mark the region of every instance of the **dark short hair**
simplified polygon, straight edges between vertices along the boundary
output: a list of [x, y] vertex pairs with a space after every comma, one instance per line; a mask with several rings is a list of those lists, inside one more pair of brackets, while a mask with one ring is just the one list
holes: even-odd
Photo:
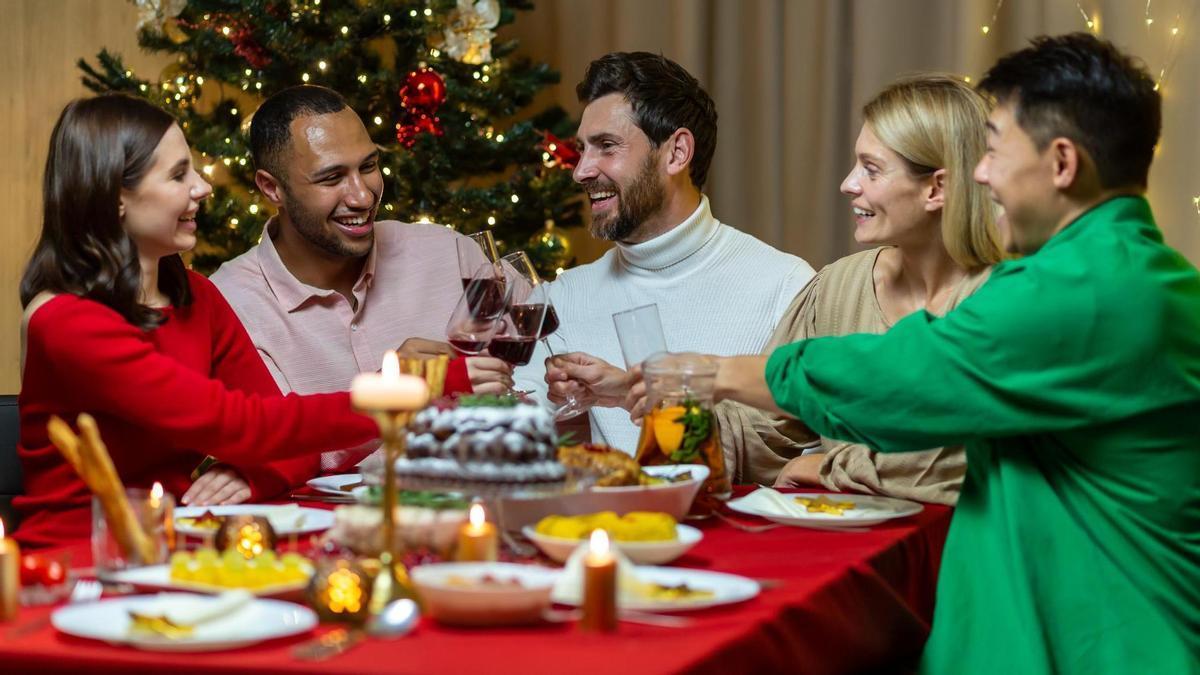
[[1154, 81], [1141, 63], [1124, 54], [1111, 43], [1087, 33], [1074, 33], [1060, 36], [1041, 36], [1030, 41], [1032, 46], [1001, 58], [987, 73], [979, 84], [979, 89], [993, 96], [1001, 103], [1012, 102], [1017, 122], [1041, 150], [1055, 137], [1066, 137], [1084, 148], [1095, 162], [1103, 189], [1147, 186], [1149, 170], [1161, 128], [1161, 100]]
[[335, 113], [349, 107], [344, 98], [334, 90], [314, 85], [298, 85], [281, 90], [265, 100], [253, 114], [250, 131], [250, 149], [256, 168], [265, 170], [278, 178], [285, 179], [286, 172], [280, 160], [284, 150], [288, 148], [291, 141], [290, 125], [296, 118]]
[[[41, 234], [22, 277], [19, 290], [22, 306], [27, 306], [39, 292], [69, 293], [100, 302], [145, 331], [164, 322], [163, 313], [140, 302], [142, 274], [136, 245], [123, 227], [120, 214], [121, 189], [135, 190], [154, 163], [155, 149], [175, 121], [171, 115], [143, 99], [118, 93], [72, 101], [64, 108], [52, 132], [43, 180], [43, 221]], [[179, 254], [160, 258], [158, 288], [177, 308], [189, 305], [192, 299], [186, 269]]]
[[583, 79], [576, 87], [578, 99], [586, 104], [612, 93], [622, 94], [631, 105], [636, 123], [656, 148], [680, 128], [687, 128], [695, 138], [695, 148], [689, 171], [692, 182], [697, 188], [703, 188], [715, 149], [717, 133], [717, 114], [714, 102], [696, 78], [679, 65], [661, 55], [644, 52], [613, 52], [590, 62]]

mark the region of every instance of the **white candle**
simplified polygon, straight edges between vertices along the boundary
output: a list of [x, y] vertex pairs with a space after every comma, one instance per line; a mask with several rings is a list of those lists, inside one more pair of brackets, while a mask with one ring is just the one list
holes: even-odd
[[425, 406], [429, 398], [428, 386], [424, 379], [416, 376], [400, 374], [398, 357], [394, 351], [390, 351], [385, 354], [381, 373], [365, 373], [357, 375], [353, 380], [351, 386], [351, 402], [354, 407], [361, 410], [399, 411], [404, 410], [417, 410]]

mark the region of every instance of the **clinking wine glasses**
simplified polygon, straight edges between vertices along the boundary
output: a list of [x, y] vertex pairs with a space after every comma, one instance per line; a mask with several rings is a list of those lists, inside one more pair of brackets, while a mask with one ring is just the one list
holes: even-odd
[[522, 267], [529, 262], [524, 252], [518, 252], [502, 258], [501, 265], [508, 292], [508, 308], [506, 314], [499, 319], [499, 326], [488, 348], [489, 354], [516, 366], [528, 364], [533, 354], [537, 340], [543, 336], [552, 311], [544, 284], [538, 283], [536, 276], [531, 278]]
[[446, 328], [447, 341], [463, 354], [477, 355], [484, 351], [500, 327], [500, 321], [504, 314], [508, 303], [510, 289], [504, 280], [504, 275], [499, 263], [483, 262], [469, 276], [464, 278], [464, 291], [453, 312]]

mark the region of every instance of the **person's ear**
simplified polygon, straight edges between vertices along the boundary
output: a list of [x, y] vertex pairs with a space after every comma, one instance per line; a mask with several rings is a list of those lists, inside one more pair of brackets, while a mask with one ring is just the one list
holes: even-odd
[[283, 195], [285, 187], [282, 181], [267, 171], [262, 169], [255, 171], [254, 179], [255, 183], [259, 190], [267, 199], [270, 203], [278, 209], [282, 206], [284, 200]]
[[945, 207], [945, 200], [946, 169], [936, 169], [926, 180], [928, 181], [925, 191], [924, 209], [928, 212], [934, 212], [939, 211]]
[[690, 165], [694, 158], [695, 146], [695, 139], [691, 131], [686, 128], [679, 128], [663, 143], [665, 156], [667, 175], [673, 176], [690, 171]]
[[1077, 180], [1083, 159], [1081, 155], [1082, 151], [1073, 141], [1064, 137], [1058, 137], [1051, 141], [1045, 152], [1051, 164], [1053, 185], [1060, 190], [1065, 190], [1071, 187]]

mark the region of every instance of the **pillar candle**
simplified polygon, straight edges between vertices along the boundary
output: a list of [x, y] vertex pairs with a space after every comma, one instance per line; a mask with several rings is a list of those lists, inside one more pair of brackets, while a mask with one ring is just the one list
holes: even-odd
[[486, 515], [481, 504], [475, 503], [470, 507], [468, 522], [463, 524], [459, 530], [456, 560], [465, 562], [476, 561], [496, 561], [498, 553], [498, 539], [496, 527], [490, 523], [486, 521]]
[[598, 632], [615, 632], [617, 625], [617, 567], [616, 560], [609, 549], [609, 539], [606, 531], [598, 529], [592, 532], [588, 552], [584, 559], [584, 573], [583, 612], [580, 625], [583, 630]]

